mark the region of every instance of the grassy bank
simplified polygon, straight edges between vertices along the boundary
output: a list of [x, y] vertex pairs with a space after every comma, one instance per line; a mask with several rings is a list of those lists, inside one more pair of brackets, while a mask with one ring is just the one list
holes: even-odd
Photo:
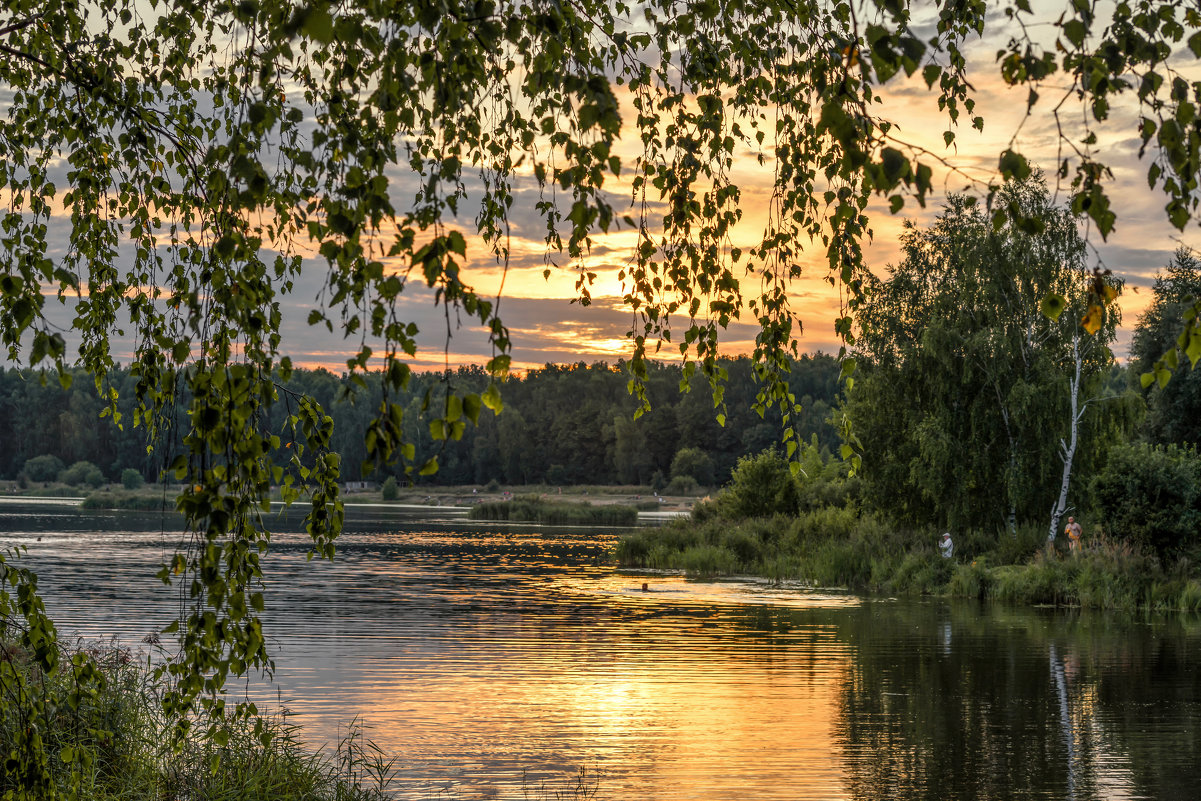
[[1080, 556], [1045, 549], [1045, 531], [1035, 526], [1020, 528], [1016, 535], [964, 531], [955, 533], [955, 558], [944, 560], [936, 550], [937, 530], [904, 531], [887, 525], [878, 517], [851, 509], [826, 507], [789, 515], [733, 520], [701, 513], [655, 528], [629, 533], [618, 544], [617, 557], [621, 565], [682, 570], [697, 576], [748, 574], [777, 579], [799, 579], [817, 586], [838, 586], [866, 592], [913, 595], [929, 594], [979, 598], [1017, 603], [1069, 605], [1105, 609], [1201, 610], [1201, 580], [1185, 559], [1167, 567], [1128, 545], [1094, 537]]
[[149, 511], [174, 511], [176, 491], [170, 489], [165, 496], [162, 488], [150, 488], [145, 490], [127, 490], [107, 489], [89, 493], [81, 503], [82, 508], [93, 510], [110, 510], [115, 509]]
[[[253, 722], [228, 722], [218, 739], [190, 738], [178, 753], [166, 746], [168, 729], [158, 710], [159, 687], [154, 686], [144, 663], [124, 649], [108, 647], [63, 654], [58, 671], [48, 677], [37, 672], [14, 645], [2, 643], [6, 666], [21, 673], [0, 670], [6, 703], [0, 706], [0, 748], [6, 754], [21, 754], [19, 761], [0, 774], [0, 796], [84, 798], [96, 801], [152, 801], [218, 799], [226, 801], [374, 801], [388, 797], [381, 786], [387, 779], [385, 767], [360, 737], [347, 738], [333, 755], [314, 753], [304, 748], [294, 728], [278, 717], [264, 720], [269, 739], [256, 734]], [[86, 653], [99, 672], [100, 680], [87, 682], [96, 692], [79, 694], [69, 664]], [[36, 730], [45, 760], [41, 767], [22, 734]]]
[[519, 522], [534, 522], [558, 525], [602, 526], [632, 526], [636, 524], [638, 511], [635, 507], [615, 504], [596, 505], [586, 502], [571, 502], [551, 500], [534, 495], [521, 495], [506, 501], [485, 502], [472, 506], [469, 517], [473, 520]]

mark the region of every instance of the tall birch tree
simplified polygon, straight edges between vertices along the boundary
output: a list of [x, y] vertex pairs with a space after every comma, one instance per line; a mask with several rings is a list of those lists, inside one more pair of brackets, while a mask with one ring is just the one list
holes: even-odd
[[[850, 394], [849, 409], [865, 442], [864, 485], [877, 504], [913, 519], [955, 526], [995, 525], [1013, 531], [1017, 522], [1039, 518], [1050, 508], [1078, 453], [1081, 404], [1102, 382], [1113, 360], [1109, 348], [1118, 321], [1112, 311], [1099, 317], [1085, 347], [1080, 347], [1080, 321], [1088, 316], [1094, 283], [1101, 282], [1100, 292], [1116, 291], [1110, 278], [1085, 269], [1084, 246], [1071, 213], [1053, 205], [1041, 179], [1006, 186], [997, 197], [1039, 224], [993, 227], [982, 204], [967, 197], [952, 197], [937, 221], [926, 230], [911, 226], [906, 230], [902, 262], [890, 268], [888, 278], [868, 284], [857, 350], [865, 369]], [[1066, 460], [1059, 457], [1060, 436], [1070, 442]]]

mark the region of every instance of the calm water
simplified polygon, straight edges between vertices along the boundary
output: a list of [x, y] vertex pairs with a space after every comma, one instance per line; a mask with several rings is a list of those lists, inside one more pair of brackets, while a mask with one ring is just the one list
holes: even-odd
[[[353, 512], [335, 563], [307, 562], [302, 536], [280, 533], [267, 560], [268, 629], [278, 665], [273, 686], [251, 685], [252, 695], [282, 700], [314, 745], [336, 740], [356, 717], [385, 751], [398, 757], [400, 798], [524, 798], [522, 787], [563, 790], [580, 766], [600, 774], [599, 799], [898, 799], [1121, 798], [1196, 799], [1201, 794], [1201, 622], [1194, 618], [1099, 616], [915, 601], [867, 600], [842, 593], [749, 582], [694, 583], [674, 576], [617, 572], [607, 563], [613, 532], [480, 526], [459, 519]], [[170, 621], [178, 599], [152, 576], [176, 542], [169, 520], [131, 513], [87, 514], [66, 506], [23, 507], [0, 504], [0, 542], [26, 544], [51, 610], [64, 631], [133, 644]]]

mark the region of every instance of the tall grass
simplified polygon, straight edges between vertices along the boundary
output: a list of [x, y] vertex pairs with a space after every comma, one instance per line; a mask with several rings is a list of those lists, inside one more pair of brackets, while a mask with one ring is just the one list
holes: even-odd
[[728, 520], [706, 507], [688, 520], [673, 521], [659, 528], [634, 531], [619, 542], [615, 555], [622, 565], [681, 570], [699, 576], [750, 574], [775, 579], [799, 579], [816, 586], [839, 586], [862, 591], [912, 595], [934, 594], [1027, 604], [1067, 605], [1103, 609], [1201, 610], [1201, 576], [1183, 559], [1165, 571], [1156, 558], [1127, 543], [1095, 537], [1080, 556], [1047, 549], [1042, 526], [1027, 525], [1014, 532], [956, 531], [954, 559], [943, 559], [936, 549], [939, 532], [932, 529], [907, 530], [889, 526], [873, 514], [862, 514], [850, 507], [825, 507], [794, 515]]
[[470, 509], [469, 517], [473, 520], [524, 522], [535, 522], [554, 525], [605, 526], [634, 526], [637, 522], [637, 509], [630, 506], [613, 504], [595, 505], [585, 502], [572, 502], [552, 500], [533, 495], [521, 495], [507, 501], [488, 502], [477, 504]]
[[[79, 693], [69, 669], [45, 675], [36, 672], [15, 645], [3, 643], [6, 662], [25, 673], [26, 685], [35, 689], [45, 711], [38, 727], [43, 752], [48, 756], [49, 785], [63, 797], [105, 801], [376, 801], [386, 798], [391, 766], [359, 734], [345, 738], [332, 756], [304, 749], [296, 728], [280, 717], [249, 721], [228, 721], [218, 738], [190, 737], [179, 751], [166, 746], [168, 728], [159, 711], [159, 688], [152, 683], [147, 665], [121, 647], [96, 647], [64, 652], [61, 665], [86, 652], [102, 676], [95, 693]], [[17, 754], [19, 726], [28, 731], [29, 720], [23, 709], [9, 697], [0, 707], [0, 753]], [[44, 786], [31, 796], [15, 780], [0, 773], [0, 797], [37, 798], [52, 792]]]
[[91, 510], [112, 509], [150, 511], [159, 511], [165, 508], [174, 511], [174, 492], [165, 495], [161, 487], [142, 491], [114, 490], [102, 490], [89, 493], [81, 503], [82, 508]]

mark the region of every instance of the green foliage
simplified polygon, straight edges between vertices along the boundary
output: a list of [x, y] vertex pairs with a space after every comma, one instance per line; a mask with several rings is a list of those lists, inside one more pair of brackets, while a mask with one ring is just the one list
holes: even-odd
[[664, 495], [695, 495], [700, 494], [702, 490], [696, 479], [689, 475], [680, 475], [672, 478], [663, 490]]
[[798, 490], [787, 462], [774, 450], [742, 458], [733, 472], [730, 484], [725, 487], [717, 499], [720, 515], [729, 519], [764, 517], [780, 514], [791, 515], [799, 510]]
[[1093, 481], [1092, 492], [1100, 525], [1109, 536], [1155, 555], [1166, 562], [1185, 554], [1195, 560], [1201, 550], [1201, 459], [1196, 450], [1171, 446], [1163, 447], [1140, 443], [1117, 448], [1112, 452], [1105, 468]]
[[63, 461], [56, 456], [44, 454], [28, 459], [24, 464], [22, 471], [30, 480], [43, 482], [56, 480], [64, 468]]
[[637, 521], [637, 510], [630, 506], [614, 504], [595, 505], [586, 502], [582, 503], [552, 500], [534, 495], [521, 495], [505, 501], [479, 503], [471, 507], [469, 515], [471, 520], [484, 520], [518, 522], [534, 522], [555, 525], [596, 526], [634, 526]]
[[[343, 518], [332, 419], [316, 398], [279, 389], [292, 368], [281, 342], [282, 306], [318, 253], [319, 299], [308, 320], [351, 343], [347, 369], [359, 391], [371, 369], [380, 376], [355, 471], [395, 462], [410, 477], [436, 473], [441, 453], [418, 453], [409, 429], [414, 417], [431, 440], [451, 447], [486, 410], [502, 411], [498, 382], [508, 374], [513, 346], [495, 300], [477, 293], [463, 276], [469, 244], [457, 221], [474, 219], [471, 260], [509, 263], [514, 201], [534, 196], [549, 256], [579, 268], [599, 235], [627, 226], [635, 241], [620, 277], [632, 312], [630, 386], [646, 411], [651, 357], [661, 346], [679, 347], [688, 381], [702, 375], [723, 418], [727, 372], [717, 361], [718, 332], [748, 312], [759, 328], [751, 361], [756, 410], [778, 409], [787, 457], [798, 447], [801, 399], [788, 384], [798, 322], [792, 300], [801, 247], [820, 242], [831, 280], [846, 290], [848, 307], [835, 329], [848, 343], [870, 273], [862, 261], [869, 199], [886, 197], [893, 212], [934, 192], [931, 152], [909, 146], [873, 108], [883, 87], [920, 74], [947, 123], [948, 146], [961, 119], [979, 129], [962, 41], [1031, 14], [1023, 1], [994, 14], [983, 1], [945, 8], [933, 40], [915, 34], [904, 2], [859, 15], [849, 3], [613, 3], [603, 0], [509, 6], [489, 1], [465, 4], [160, 2], [148, 13], [142, 0], [16, 1], [4, 6], [0, 176], [7, 211], [0, 222], [0, 341], [12, 362], [55, 371], [65, 387], [74, 355], [115, 423], [143, 427], [153, 445], [180, 425], [183, 445], [166, 469], [184, 488], [176, 500], [192, 550], [169, 558], [159, 575], [185, 595], [177, 658], [161, 668], [174, 684], [162, 697], [179, 742], [195, 719], [216, 737], [229, 718], [254, 714], [246, 701], [228, 708], [220, 694], [226, 677], [271, 667], [261, 631], [260, 557], [270, 538], [260, 515], [277, 484], [288, 502], [306, 496], [313, 554], [331, 558]], [[1110, 169], [1088, 149], [1119, 91], [1135, 96], [1149, 183], [1165, 194], [1167, 219], [1182, 229], [1195, 214], [1199, 165], [1196, 93], [1170, 66], [1198, 49], [1201, 19], [1188, 4], [1116, 5], [1111, 23], [1099, 30], [1091, 3], [1074, 3], [1049, 26], [1055, 48], [1030, 41], [1026, 23], [1012, 30], [997, 67], [1004, 82], [1029, 86], [1029, 106], [1047, 79], [1068, 87], [1090, 122], [1085, 138], [1065, 126], [1058, 134], [1077, 156], [1061, 164], [1073, 208], [1106, 237], [1116, 218], [1105, 188]], [[446, 314], [480, 324], [494, 350], [485, 388], [431, 387], [413, 412], [396, 401], [409, 382], [419, 331], [405, 315], [413, 287], [424, 287]], [[732, 165], [757, 159], [774, 178], [763, 234], [744, 249], [730, 245], [745, 202]], [[993, 186], [976, 185], [993, 199], [990, 223], [1032, 232], [1042, 224]], [[111, 345], [120, 336], [133, 341], [131, 415], [122, 417]], [[1021, 180], [1032, 168], [1011, 148], [999, 155], [998, 174]], [[918, 466], [948, 461], [941, 429], [927, 428], [921, 446], [933, 455]], [[921, 504], [948, 473], [936, 465], [919, 478]], [[615, 184], [634, 203], [628, 219], [613, 205]], [[594, 272], [578, 273], [578, 299], [587, 305]], [[622, 165], [618, 139], [635, 143], [634, 163]], [[56, 321], [51, 298], [76, 299]], [[621, 460], [641, 484], [646, 465]], [[79, 332], [71, 355], [63, 331]]]
[[84, 499], [81, 505], [83, 509], [120, 509], [150, 511], [164, 511], [169, 509], [169, 505], [162, 492], [112, 491], [90, 492]]
[[398, 482], [394, 476], [389, 476], [384, 481], [381, 488], [381, 493], [383, 501], [395, 501], [399, 496]]
[[132, 468], [125, 468], [121, 474], [121, 483], [124, 489], [131, 491], [135, 491], [141, 488], [145, 483], [141, 472]]
[[[995, 201], [1013, 210], [1016, 218], [1039, 221], [1034, 228], [1012, 221], [996, 226], [984, 207], [967, 197], [953, 196], [933, 226], [921, 231], [910, 224], [903, 238], [904, 257], [884, 281], [868, 281], [868, 297], [859, 317], [862, 333], [856, 345], [862, 372], [848, 396], [847, 410], [864, 445], [863, 492], [875, 507], [902, 521], [958, 527], [1007, 526], [1047, 514], [1058, 494], [1062, 469], [1059, 441], [1070, 437], [1069, 378], [1074, 374], [1073, 341], [1088, 310], [1096, 276], [1084, 269], [1084, 244], [1068, 211], [1054, 206], [1041, 178], [1002, 187]], [[1127, 419], [1121, 406], [1108, 401], [1087, 406], [1075, 465], [1078, 472], [1092, 469], [1102, 459], [1107, 442]], [[1082, 403], [1102, 398], [1113, 359], [1109, 348], [1118, 318], [1111, 308], [1096, 334], [1084, 339], [1081, 369]], [[1040, 312], [1040, 300], [1049, 294], [1058, 295], [1066, 305], [1056, 321]]]
[[102, 471], [95, 465], [87, 461], [78, 461], [58, 474], [58, 480], [63, 483], [74, 487], [86, 484], [91, 487], [96, 488], [105, 483], [105, 478]]
[[[156, 696], [163, 688], [155, 686], [145, 664], [127, 649], [93, 647], [60, 653], [60, 665], [92, 665], [95, 671], [81, 688], [70, 670], [39, 674], [27, 652], [10, 638], [0, 641], [7, 663], [28, 682], [33, 680], [43, 708], [55, 711], [35, 722], [43, 750], [52, 757], [35, 783], [15, 772], [13, 764], [0, 779], [0, 793], [15, 799], [81, 798], [91, 801], [158, 801], [163, 798], [220, 799], [224, 801], [384, 801], [380, 777], [387, 781], [388, 766], [355, 731], [340, 744], [334, 757], [316, 755], [301, 744], [292, 726], [277, 718], [225, 726], [220, 738], [224, 745], [191, 737], [176, 754], [165, 748], [165, 727]], [[20, 704], [0, 706], [0, 747], [6, 755], [28, 753], [24, 740], [33, 721], [23, 718]]]
[[1103, 609], [1201, 610], [1201, 581], [1183, 559], [1170, 571], [1163, 570], [1158, 559], [1130, 543], [1091, 536], [1082, 555], [1047, 551], [1042, 526], [1023, 526], [1017, 539], [973, 530], [956, 533], [956, 558], [944, 560], [935, 548], [937, 529], [907, 531], [849, 509], [826, 508], [789, 516], [732, 521], [710, 517], [703, 521], [674, 521], [661, 528], [634, 531], [620, 539], [615, 555], [621, 565], [682, 570], [701, 576], [749, 574], [775, 579], [800, 579], [814, 586], [845, 587], [860, 591], [913, 595], [935, 594], [1011, 603], [1064, 605]]
[[1153, 286], [1151, 303], [1139, 318], [1131, 346], [1131, 373], [1142, 378], [1142, 388], [1148, 403], [1148, 413], [1144, 427], [1146, 435], [1152, 442], [1160, 444], [1201, 445], [1201, 371], [1179, 369], [1195, 360], [1197, 348], [1201, 348], [1201, 332], [1189, 329], [1201, 302], [1201, 264], [1191, 252], [1180, 248], [1164, 272], [1157, 276]]
[[701, 449], [696, 447], [688, 447], [678, 450], [671, 462], [670, 473], [673, 480], [684, 477], [692, 478], [695, 484], [699, 484], [703, 486], [712, 486], [715, 482], [714, 466], [711, 457]]

